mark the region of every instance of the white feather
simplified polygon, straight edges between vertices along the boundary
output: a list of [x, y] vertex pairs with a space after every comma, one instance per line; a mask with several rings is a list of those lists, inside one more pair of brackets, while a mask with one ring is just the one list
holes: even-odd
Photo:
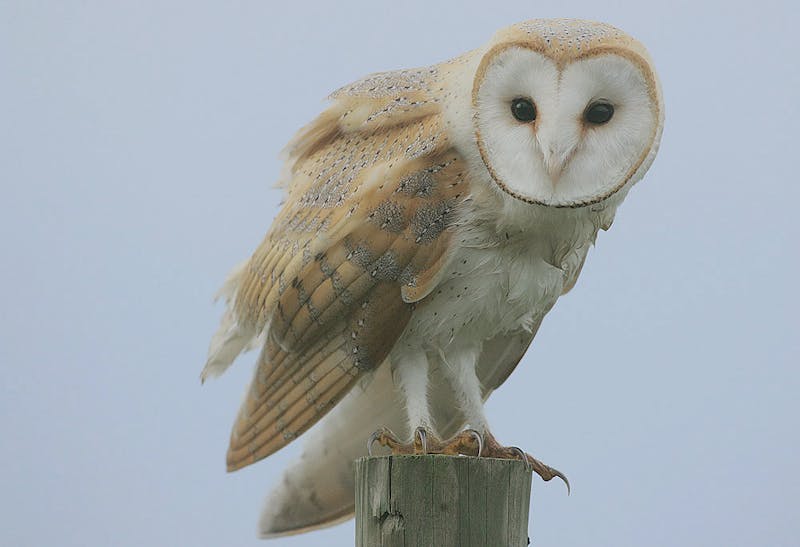
[[241, 327], [237, 319], [234, 308], [234, 303], [239, 284], [249, 261], [244, 261], [235, 267], [228, 276], [221, 288], [215, 296], [215, 301], [221, 298], [225, 299], [226, 309], [221, 320], [220, 326], [212, 338], [209, 347], [207, 361], [201, 373], [201, 383], [210, 377], [217, 377], [223, 373], [242, 352], [249, 351], [260, 345], [259, 337], [250, 329]]
[[260, 535], [264, 538], [278, 537], [330, 526], [352, 517], [354, 500], [354, 482], [352, 466], [354, 460], [367, 454], [366, 440], [379, 425], [388, 427], [399, 436], [405, 437], [408, 433], [406, 426], [406, 414], [402, 399], [394, 385], [389, 364], [385, 362], [370, 378], [352, 390], [320, 423], [307, 433], [303, 452], [293, 465], [286, 469], [279, 483], [275, 486], [266, 499], [259, 524]]

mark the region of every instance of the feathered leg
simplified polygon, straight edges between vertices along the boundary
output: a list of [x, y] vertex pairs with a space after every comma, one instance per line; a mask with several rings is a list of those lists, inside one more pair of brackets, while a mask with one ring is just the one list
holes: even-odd
[[561, 472], [541, 462], [517, 447], [506, 447], [500, 444], [490, 432], [484, 410], [484, 403], [475, 367], [480, 353], [480, 346], [472, 346], [449, 352], [447, 356], [441, 356], [445, 363], [445, 371], [452, 385], [467, 423], [470, 428], [460, 433], [445, 443], [441, 450], [445, 453], [450, 453], [451, 447], [461, 447], [474, 439], [476, 430], [483, 444], [478, 449], [478, 456], [508, 459], [524, 459], [543, 480], [548, 481], [554, 477], [562, 478], [569, 491], [569, 482]]
[[393, 370], [395, 382], [403, 393], [405, 399], [410, 431], [420, 428], [424, 428], [433, 432], [428, 399], [428, 373], [429, 365], [427, 355], [421, 350], [403, 352], [397, 359], [393, 354]]
[[480, 352], [480, 344], [457, 348], [450, 348], [447, 355], [442, 355], [445, 374], [450, 380], [460, 408], [469, 427], [447, 441], [437, 439], [432, 429], [427, 395], [428, 381], [428, 359], [423, 351], [405, 352], [396, 362], [394, 371], [397, 383], [405, 397], [410, 429], [415, 435], [410, 443], [401, 443], [390, 430], [383, 428], [373, 433], [368, 442], [369, 447], [376, 442], [391, 449], [394, 454], [416, 454], [423, 453], [457, 455], [462, 454], [507, 459], [522, 459], [546, 482], [557, 476], [563, 480], [569, 489], [569, 482], [561, 472], [545, 464], [516, 447], [506, 447], [500, 444], [490, 432], [484, 410], [480, 384], [475, 368]]
[[414, 432], [410, 443], [403, 443], [389, 428], [380, 428], [372, 434], [368, 442], [368, 449], [376, 442], [391, 449], [394, 454], [428, 453], [429, 443], [438, 444], [433, 429], [428, 400], [428, 371], [429, 365], [427, 355], [421, 349], [415, 350], [405, 347], [403, 351], [397, 352], [391, 356], [394, 382], [404, 397], [410, 431]]

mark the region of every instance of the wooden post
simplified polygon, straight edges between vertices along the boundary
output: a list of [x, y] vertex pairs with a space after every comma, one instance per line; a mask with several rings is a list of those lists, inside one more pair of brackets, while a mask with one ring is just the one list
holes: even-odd
[[423, 547], [521, 547], [529, 544], [527, 531], [531, 486], [531, 472], [522, 461], [485, 458], [428, 455], [424, 456], [390, 456], [361, 458], [355, 462], [355, 489], [356, 547], [418, 546]]

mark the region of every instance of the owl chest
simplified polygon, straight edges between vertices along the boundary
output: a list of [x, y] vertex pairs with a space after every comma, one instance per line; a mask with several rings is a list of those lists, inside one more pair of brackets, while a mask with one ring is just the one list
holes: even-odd
[[429, 296], [419, 303], [404, 334], [404, 341], [417, 347], [422, 346], [432, 349], [444, 349], [456, 340], [469, 340], [482, 341], [503, 332], [530, 330], [553, 305], [565, 286], [565, 270], [550, 263], [546, 252], [537, 249], [535, 245], [508, 244], [485, 248], [475, 247], [460, 248], [454, 255], [442, 280]]

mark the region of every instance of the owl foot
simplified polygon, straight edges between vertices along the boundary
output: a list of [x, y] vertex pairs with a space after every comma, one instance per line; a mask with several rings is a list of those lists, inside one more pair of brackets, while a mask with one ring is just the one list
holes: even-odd
[[557, 476], [564, 482], [569, 494], [570, 484], [565, 475], [556, 469], [545, 464], [517, 447], [506, 447], [500, 444], [488, 430], [483, 437], [474, 429], [467, 429], [446, 441], [441, 441], [422, 426], [415, 430], [412, 442], [404, 443], [399, 440], [392, 431], [387, 428], [380, 428], [371, 435], [367, 443], [368, 453], [372, 456], [372, 447], [376, 442], [380, 445], [389, 448], [393, 455], [427, 454], [460, 455], [506, 459], [521, 459], [546, 482]]
[[431, 437], [425, 429], [421, 427], [415, 430], [412, 442], [408, 443], [401, 442], [393, 432], [387, 428], [383, 427], [372, 433], [368, 440], [367, 445], [369, 455], [372, 456], [372, 447], [376, 442], [381, 446], [389, 448], [393, 455], [427, 454], [428, 442]]
[[565, 475], [556, 469], [549, 466], [523, 451], [517, 447], [506, 447], [501, 445], [491, 433], [487, 431], [484, 437], [484, 447], [479, 456], [506, 459], [521, 459], [546, 482], [555, 477], [560, 478], [565, 484], [569, 494], [570, 490], [570, 485], [568, 480]]
[[380, 445], [389, 448], [394, 455], [422, 454], [466, 455], [479, 455], [483, 447], [483, 440], [478, 432], [473, 430], [466, 430], [446, 441], [442, 441], [422, 426], [415, 430], [412, 442], [406, 443], [399, 441], [393, 432], [387, 428], [380, 428], [371, 435], [368, 441], [368, 452], [372, 456], [372, 447], [376, 442]]

